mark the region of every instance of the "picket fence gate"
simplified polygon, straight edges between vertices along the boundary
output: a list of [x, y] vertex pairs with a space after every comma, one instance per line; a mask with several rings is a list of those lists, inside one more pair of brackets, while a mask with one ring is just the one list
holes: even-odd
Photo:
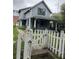
[[55, 31], [49, 30], [34, 30], [33, 33], [33, 38], [32, 43], [33, 41], [32, 48], [33, 46], [32, 50], [33, 48], [36, 49], [41, 49], [46, 47], [50, 49], [52, 52], [56, 54], [60, 57], [60, 55], [63, 59], [64, 58], [65, 50], [64, 52], [65, 48], [65, 36], [64, 31], [59, 32], [61, 33]]
[[[63, 59], [65, 57], [64, 54], [65, 54], [65, 34], [64, 31], [62, 31], [60, 33], [52, 30], [38, 30], [38, 29], [37, 30], [31, 30], [31, 31], [29, 31], [29, 35], [28, 38], [26, 36], [25, 37], [22, 37], [22, 33], [21, 34], [19, 34], [19, 36], [18, 36], [18, 41], [17, 41], [17, 56], [16, 56], [16, 59], [20, 59], [20, 53], [21, 53], [21, 42], [22, 40], [21, 39], [23, 39], [24, 42], [25, 44], [24, 44], [24, 56], [23, 57], [24, 59], [31, 59], [31, 51], [35, 49], [42, 49], [42, 48], [48, 48], [52, 53], [56, 54], [58, 57], [61, 57]], [[30, 40], [32, 41], [32, 44], [28, 44], [28, 42]], [[28, 39], [28, 40], [27, 39]], [[28, 47], [28, 48], [27, 48]], [[27, 51], [26, 50], [27, 50]], [[28, 53], [27, 53], [28, 52]], [[26, 55], [27, 55], [27, 56]]]

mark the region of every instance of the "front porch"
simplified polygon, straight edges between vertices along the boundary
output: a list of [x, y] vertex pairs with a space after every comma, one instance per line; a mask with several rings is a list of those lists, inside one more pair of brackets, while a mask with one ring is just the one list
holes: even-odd
[[55, 29], [56, 25], [56, 21], [51, 19], [52, 18], [46, 17], [42, 17], [34, 16], [36, 17], [32, 17], [27, 19], [23, 19], [19, 21], [19, 25], [23, 27], [23, 26], [26, 27], [26, 26], [32, 29], [38, 29], [45, 30], [43, 29], [55, 30], [56, 28]]

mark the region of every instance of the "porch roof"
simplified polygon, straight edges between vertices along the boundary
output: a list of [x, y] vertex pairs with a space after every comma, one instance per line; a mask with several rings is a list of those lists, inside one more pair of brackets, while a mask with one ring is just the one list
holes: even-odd
[[33, 18], [40, 19], [50, 20], [54, 20], [50, 17], [46, 16], [33, 16]]

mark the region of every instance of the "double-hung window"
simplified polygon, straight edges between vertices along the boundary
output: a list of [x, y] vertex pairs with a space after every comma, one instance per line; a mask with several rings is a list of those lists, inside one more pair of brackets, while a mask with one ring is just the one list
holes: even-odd
[[45, 14], [46, 10], [42, 8], [38, 8], [38, 15], [44, 15], [45, 16], [46, 12]]

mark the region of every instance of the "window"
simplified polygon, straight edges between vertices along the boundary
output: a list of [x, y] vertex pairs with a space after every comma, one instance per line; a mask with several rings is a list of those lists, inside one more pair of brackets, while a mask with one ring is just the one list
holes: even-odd
[[22, 25], [25, 26], [26, 26], [26, 20], [22, 20]]
[[47, 10], [40, 8], [38, 8], [38, 15], [45, 15], [45, 11]]

